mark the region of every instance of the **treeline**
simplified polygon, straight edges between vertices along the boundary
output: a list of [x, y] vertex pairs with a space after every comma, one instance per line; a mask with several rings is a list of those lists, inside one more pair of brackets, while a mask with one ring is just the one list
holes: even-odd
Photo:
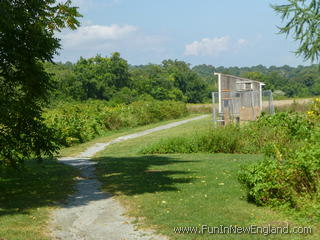
[[210, 97], [212, 91], [217, 91], [217, 80], [213, 73], [218, 72], [244, 77], [260, 81], [266, 83], [265, 89], [271, 89], [276, 96], [295, 97], [301, 97], [316, 96], [320, 95], [320, 84], [319, 65], [291, 67], [286, 65], [281, 67], [272, 66], [268, 67], [260, 65], [252, 67], [216, 67], [209, 65], [198, 65], [191, 68], [189, 64], [183, 61], [173, 60], [165, 60], [160, 64], [151, 64], [135, 66], [130, 66], [125, 59], [121, 58], [119, 53], [114, 53], [109, 57], [96, 56], [88, 59], [82, 58], [74, 64], [69, 62], [63, 63], [45, 63], [46, 72], [52, 73], [56, 90], [52, 94], [52, 100], [64, 100], [69, 99], [82, 101], [92, 99], [106, 100], [114, 104], [123, 103], [127, 104], [141, 100], [171, 100], [192, 103], [197, 103], [210, 102]]
[[200, 103], [206, 101], [210, 98], [210, 92], [214, 89], [206, 79], [192, 70], [188, 64], [182, 61], [172, 60], [164, 60], [160, 65], [152, 64], [137, 66], [130, 66], [125, 59], [121, 58], [119, 53], [114, 53], [109, 57], [105, 57], [97, 56], [93, 58], [86, 59], [82, 58], [74, 64], [69, 62], [65, 63], [46, 63], [45, 67], [48, 72], [53, 74], [55, 85], [55, 90], [52, 95], [52, 99], [64, 99], [83, 100], [95, 99], [106, 100], [115, 103], [128, 103], [141, 100], [170, 100], [194, 103]]
[[304, 66], [292, 67], [286, 65], [279, 67], [274, 66], [266, 67], [262, 65], [259, 65], [251, 67], [228, 67], [230, 68], [222, 67], [216, 67], [209, 65], [203, 65], [194, 66], [192, 70], [198, 74], [203, 77], [210, 77], [215, 72], [223, 73], [233, 75], [239, 76], [260, 81], [266, 83], [265, 89], [271, 89], [276, 96], [297, 97], [320, 96], [320, 70], [319, 65]]

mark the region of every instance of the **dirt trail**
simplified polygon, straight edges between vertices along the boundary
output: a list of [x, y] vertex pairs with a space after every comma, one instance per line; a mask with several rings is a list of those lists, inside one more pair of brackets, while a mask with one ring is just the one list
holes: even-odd
[[51, 222], [52, 235], [53, 239], [74, 240], [164, 240], [168, 238], [154, 234], [152, 231], [136, 229], [132, 223], [132, 219], [124, 216], [125, 212], [124, 208], [110, 195], [101, 191], [101, 183], [96, 179], [95, 172], [95, 166], [96, 162], [90, 160], [95, 154], [110, 145], [116, 143], [146, 135], [158, 131], [178, 126], [188, 122], [201, 119], [207, 117], [208, 114], [193, 118], [168, 124], [144, 131], [116, 138], [117, 139], [104, 143], [98, 143], [89, 148], [78, 156], [73, 158], [64, 158], [58, 159], [64, 163], [79, 168], [83, 177], [77, 181], [77, 193], [70, 197], [66, 204], [53, 212]]

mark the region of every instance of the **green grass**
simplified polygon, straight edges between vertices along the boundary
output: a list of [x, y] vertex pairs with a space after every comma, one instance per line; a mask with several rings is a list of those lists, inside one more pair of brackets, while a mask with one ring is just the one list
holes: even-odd
[[[0, 240], [31, 240], [50, 239], [48, 227], [49, 213], [59, 204], [66, 200], [68, 196], [74, 191], [75, 178], [80, 173], [74, 168], [60, 163], [55, 160], [47, 160], [42, 164], [38, 164], [32, 161], [26, 162], [25, 169], [19, 171], [11, 169], [0, 170]], [[178, 120], [171, 120], [131, 129], [124, 129], [110, 132], [104, 136], [83, 144], [68, 148], [62, 149], [60, 155], [65, 156], [73, 156], [77, 154], [97, 142], [105, 142], [120, 136], [144, 130], [161, 125], [173, 122]], [[196, 114], [180, 119], [185, 119], [197, 116]]]
[[166, 235], [173, 239], [291, 239], [319, 239], [319, 225], [312, 226], [315, 234], [311, 236], [293, 235], [279, 235], [264, 237], [260, 235], [202, 235], [186, 234], [182, 235], [173, 233], [173, 227], [186, 226], [198, 226], [205, 224], [210, 226], [233, 225], [246, 226], [252, 224], [260, 226], [274, 225], [279, 226], [284, 225], [288, 222], [292, 226], [300, 226], [304, 224], [289, 216], [266, 207], [258, 207], [246, 200], [245, 193], [240, 187], [237, 177], [238, 172], [242, 165], [262, 160], [263, 155], [217, 154], [180, 154], [143, 156], [138, 153], [145, 145], [156, 142], [162, 138], [182, 135], [187, 136], [198, 130], [202, 131], [210, 125], [210, 117], [202, 120], [191, 122], [172, 129], [162, 131], [120, 143], [109, 146], [106, 150], [97, 155], [97, 173], [103, 184], [103, 189], [113, 194], [127, 207], [128, 215], [136, 217], [137, 224], [144, 228], [153, 228], [159, 233]]
[[46, 162], [40, 165], [31, 161], [26, 163], [25, 169], [19, 171], [11, 169], [0, 170], [0, 239], [11, 240], [23, 240], [21, 239], [32, 240], [49, 239], [47, 225], [50, 211], [59, 203], [65, 200], [69, 194], [73, 193], [73, 188], [78, 171], [74, 168], [61, 164], [54, 160], [46, 160]]
[[[141, 227], [154, 228], [157, 232], [167, 235], [172, 239], [298, 239], [319, 239], [319, 225], [314, 226], [315, 235], [303, 237], [299, 235], [284, 235], [266, 238], [261, 236], [250, 235], [221, 235], [217, 236], [201, 235], [179, 235], [173, 233], [173, 227], [184, 226], [196, 226], [205, 224], [213, 226], [235, 224], [242, 226], [250, 224], [263, 225], [271, 224], [278, 225], [288, 222], [292, 225], [303, 225], [296, 220], [269, 208], [258, 207], [247, 202], [237, 180], [237, 173], [242, 165], [258, 161], [263, 157], [261, 155], [219, 154], [182, 154], [142, 156], [138, 154], [144, 147], [163, 138], [178, 136], [191, 136], [197, 131], [204, 131], [212, 124], [208, 115], [208, 118], [188, 123], [180, 126], [109, 146], [106, 150], [98, 154], [96, 160], [98, 161], [97, 172], [99, 178], [103, 183], [103, 189], [113, 194], [127, 207], [129, 216], [137, 217], [136, 221]], [[0, 172], [0, 239], [10, 240], [35, 239], [49, 239], [47, 222], [50, 212], [57, 204], [65, 200], [72, 192], [76, 177], [78, 173], [74, 168], [60, 164], [53, 159], [42, 165], [30, 162], [26, 164], [26, 170], [19, 172], [13, 171]], [[137, 128], [117, 131], [84, 144], [63, 150], [61, 155], [66, 156], [74, 155], [94, 143], [108, 141], [117, 137], [176, 121], [172, 120]]]

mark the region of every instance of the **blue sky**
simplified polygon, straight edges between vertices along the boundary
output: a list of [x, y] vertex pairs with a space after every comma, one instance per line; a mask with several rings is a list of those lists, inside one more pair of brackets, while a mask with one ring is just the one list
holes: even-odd
[[82, 26], [75, 31], [66, 30], [56, 35], [61, 39], [62, 47], [60, 55], [55, 57], [55, 61], [70, 61], [74, 62], [81, 57], [94, 57], [97, 53], [107, 57], [113, 52], [118, 51], [131, 64], [159, 63], [165, 59], [176, 59], [185, 61], [193, 65], [202, 64], [210, 64], [216, 66], [251, 66], [261, 64], [268, 66], [273, 65], [279, 66], [287, 64], [292, 66], [310, 64], [295, 56], [294, 51], [298, 45], [289, 37], [277, 34], [277, 26], [282, 25], [280, 18], [269, 5], [286, 1], [272, 0], [129, 0], [73, 0], [74, 5], [79, 6], [79, 11], [84, 16], [81, 20]]

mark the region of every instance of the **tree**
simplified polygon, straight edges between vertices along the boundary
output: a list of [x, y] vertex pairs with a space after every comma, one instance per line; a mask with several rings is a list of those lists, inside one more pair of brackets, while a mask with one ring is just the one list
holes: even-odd
[[52, 74], [52, 78], [54, 86], [54, 91], [51, 92], [51, 96], [50, 98], [52, 103], [59, 101], [74, 100], [80, 100], [84, 96], [84, 91], [82, 87], [81, 82], [76, 79], [76, 75], [74, 71], [74, 65], [70, 62], [66, 62], [65, 64], [61, 63], [54, 63], [46, 62], [44, 65], [46, 72]]
[[54, 138], [54, 132], [46, 127], [41, 116], [42, 110], [47, 101], [49, 93], [52, 88], [52, 82], [49, 74], [44, 71], [43, 62], [47, 61], [52, 62], [53, 57], [57, 52], [60, 47], [59, 39], [54, 36], [54, 32], [66, 27], [74, 29], [80, 25], [77, 18], [81, 16], [78, 12], [76, 7], [71, 7], [71, 1], [69, 0], [64, 3], [56, 3], [56, 0], [0, 0], [0, 87], [1, 91], [0, 96], [0, 164], [16, 167], [22, 164], [24, 160], [31, 157], [35, 157], [40, 160], [42, 155], [52, 155], [58, 147]]
[[320, 1], [318, 0], [288, 0], [288, 4], [278, 5], [272, 5], [274, 10], [281, 15], [282, 20], [288, 20], [284, 26], [279, 28], [281, 33], [288, 35], [292, 32], [294, 40], [298, 41], [300, 45], [296, 51], [296, 55], [303, 56], [305, 60], [311, 60], [312, 62], [319, 60], [320, 46]]
[[98, 54], [96, 57], [87, 59], [81, 58], [75, 65], [74, 69], [77, 81], [80, 81], [84, 93], [81, 99], [83, 100], [92, 99], [110, 100], [116, 92], [125, 87], [130, 87], [130, 78], [127, 61], [120, 57], [120, 54], [116, 52], [109, 57], [102, 57]]
[[184, 101], [187, 99], [182, 92], [175, 84], [175, 80], [173, 76], [168, 72], [164, 69], [163, 65], [149, 64], [148, 65], [142, 66], [137, 67], [131, 70], [132, 84], [133, 89], [136, 89], [139, 95], [143, 95], [144, 96], [148, 95], [155, 99], [160, 100], [169, 100]]
[[187, 101], [190, 103], [198, 103], [203, 102], [207, 94], [208, 86], [204, 80], [195, 72], [191, 70], [189, 65], [183, 61], [174, 60], [163, 60], [162, 64], [166, 72], [170, 74], [175, 82], [175, 86], [181, 90], [183, 94], [187, 97]]

